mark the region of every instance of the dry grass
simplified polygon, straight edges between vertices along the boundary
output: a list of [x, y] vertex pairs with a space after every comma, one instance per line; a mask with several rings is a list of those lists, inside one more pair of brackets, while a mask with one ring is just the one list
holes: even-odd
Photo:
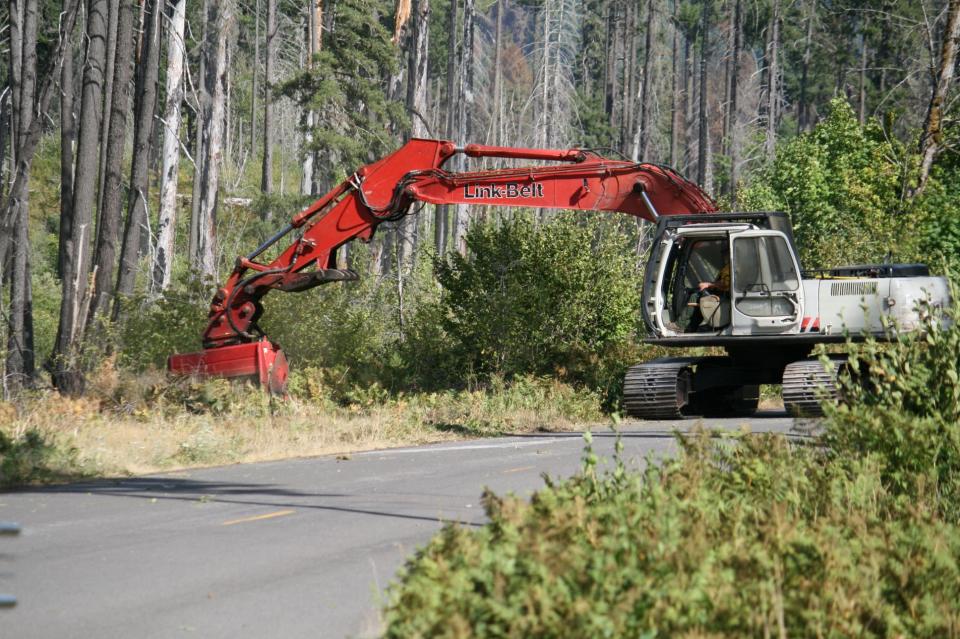
[[463, 391], [392, 397], [374, 389], [347, 406], [314, 400], [273, 401], [260, 393], [220, 381], [200, 383], [171, 383], [163, 377], [140, 377], [125, 384], [117, 377], [99, 376], [87, 396], [73, 400], [50, 391], [21, 401], [18, 405], [0, 403], [0, 430], [14, 440], [28, 432], [36, 432], [61, 451], [75, 449], [75, 454], [59, 456], [74, 468], [55, 468], [52, 477], [88, 475], [119, 476], [194, 467], [343, 453], [519, 432], [576, 428], [602, 419], [597, 396], [548, 380], [523, 380], [484, 391]]

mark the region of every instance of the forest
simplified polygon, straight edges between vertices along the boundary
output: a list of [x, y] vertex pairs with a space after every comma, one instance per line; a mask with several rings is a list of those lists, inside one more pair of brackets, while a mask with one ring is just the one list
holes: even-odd
[[[397, 0], [9, 0], [0, 9], [0, 196], [0, 270], [4, 399], [38, 387], [78, 396], [104, 360], [130, 371], [161, 368], [169, 352], [195, 350], [211, 292], [239, 255], [258, 244], [297, 211], [362, 166], [417, 136], [510, 146], [599, 149], [603, 154], [674, 166], [729, 208], [787, 211], [792, 217], [806, 264], [894, 259], [951, 267], [960, 252], [955, 74], [960, 0]], [[340, 259], [364, 274], [366, 281], [274, 301], [271, 334], [282, 339], [294, 362], [328, 370], [341, 365], [362, 382], [397, 388], [464, 386], [464, 375], [569, 374], [587, 361], [615, 361], [627, 342], [636, 347], [635, 286], [646, 245], [646, 228], [631, 220], [525, 211], [426, 206], [418, 214], [383, 226], [369, 246], [352, 244]], [[583, 334], [580, 316], [545, 322], [528, 303], [532, 282], [558, 277], [608, 301], [610, 326]], [[533, 266], [513, 277], [518, 293], [494, 305], [469, 298], [501, 258]], [[482, 334], [491, 308], [500, 315], [512, 304], [513, 334]], [[613, 376], [594, 371], [572, 379], [606, 392]], [[600, 284], [576, 276], [601, 270]], [[558, 288], [550, 306], [571, 292]], [[519, 335], [536, 336], [518, 350]]]

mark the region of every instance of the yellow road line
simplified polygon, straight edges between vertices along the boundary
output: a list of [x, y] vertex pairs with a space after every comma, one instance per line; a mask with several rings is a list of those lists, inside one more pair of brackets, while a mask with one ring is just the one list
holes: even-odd
[[520, 467], [506, 470], [501, 474], [507, 474], [519, 472], [534, 469], [537, 467], [536, 466], [528, 466]]
[[242, 523], [258, 521], [294, 514], [295, 510], [282, 510], [260, 515], [226, 521], [221, 524], [223, 526], [228, 526]]

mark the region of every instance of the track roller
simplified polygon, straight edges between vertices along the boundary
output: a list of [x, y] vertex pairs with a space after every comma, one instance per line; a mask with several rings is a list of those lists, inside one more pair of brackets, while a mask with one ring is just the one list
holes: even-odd
[[823, 415], [822, 402], [837, 402], [840, 397], [838, 377], [844, 362], [836, 359], [832, 360], [833, 370], [825, 370], [822, 362], [817, 357], [790, 363], [784, 369], [782, 385], [782, 395], [785, 409], [793, 416], [815, 417]]
[[637, 418], [654, 420], [665, 419], [677, 419], [682, 417], [682, 410], [688, 403], [692, 385], [692, 364], [696, 363], [697, 358], [664, 358], [632, 366], [627, 371], [624, 383], [624, 406], [628, 416]]

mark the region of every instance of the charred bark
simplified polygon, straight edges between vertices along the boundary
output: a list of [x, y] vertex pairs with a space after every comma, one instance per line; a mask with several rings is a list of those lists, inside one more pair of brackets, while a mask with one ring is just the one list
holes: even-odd
[[162, 0], [148, 0], [147, 13], [140, 45], [141, 55], [136, 84], [134, 116], [134, 142], [128, 202], [128, 211], [123, 238], [113, 311], [114, 320], [119, 316], [123, 298], [131, 295], [134, 290], [140, 252], [141, 232], [147, 221], [148, 175], [154, 115], [156, 108], [160, 42], [160, 28], [162, 13]]
[[123, 187], [122, 180], [122, 169], [127, 128], [127, 112], [129, 107], [134, 70], [133, 57], [135, 43], [134, 24], [137, 12], [137, 0], [120, 0], [117, 15], [114, 74], [111, 84], [115, 94], [106, 102], [110, 104], [111, 113], [104, 116], [104, 125], [107, 132], [101, 152], [103, 170], [101, 203], [96, 230], [96, 242], [93, 261], [96, 269], [90, 307], [86, 320], [87, 328], [108, 309], [113, 290], [117, 251], [120, 235]]
[[88, 282], [91, 264], [90, 241], [93, 229], [93, 212], [98, 182], [100, 129], [106, 58], [109, 3], [105, 0], [88, 0], [86, 15], [86, 52], [84, 65], [73, 199], [74, 219], [69, 239], [65, 246], [65, 263], [58, 331], [51, 362], [53, 383], [62, 392], [74, 395], [83, 390], [83, 375], [78, 358], [79, 344], [85, 314], [83, 308], [88, 300]]

